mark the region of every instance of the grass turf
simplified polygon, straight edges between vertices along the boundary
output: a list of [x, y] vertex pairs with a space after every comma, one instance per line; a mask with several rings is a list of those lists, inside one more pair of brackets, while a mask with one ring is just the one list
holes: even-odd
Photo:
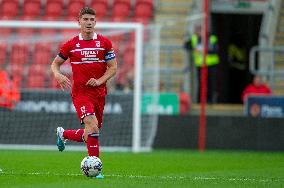
[[62, 152], [50, 151], [26, 151], [0, 150], [0, 182], [0, 187], [16, 187], [23, 188], [28, 187], [47, 188], [62, 187], [70, 188], [85, 187], [151, 187], [200, 187], [284, 187], [284, 153], [243, 152], [221, 151], [208, 151], [201, 153], [194, 151], [182, 151], [178, 150], [162, 151], [156, 151], [149, 153], [142, 153], [138, 154], [128, 153], [102, 153], [101, 158], [103, 162], [103, 172], [106, 179], [97, 179], [84, 177], [81, 173], [79, 168], [81, 160], [85, 157], [86, 153], [82, 152], [70, 152], [66, 151]]

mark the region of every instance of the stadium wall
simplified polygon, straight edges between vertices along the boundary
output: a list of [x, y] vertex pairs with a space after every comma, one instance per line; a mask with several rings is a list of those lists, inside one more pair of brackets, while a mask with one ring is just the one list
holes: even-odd
[[[209, 149], [249, 150], [264, 151], [284, 151], [284, 118], [253, 118], [249, 117], [221, 116], [208, 116], [207, 119], [206, 142], [206, 148]], [[154, 144], [154, 148], [170, 148], [174, 149], [178, 148], [183, 149], [198, 149], [198, 136], [199, 116], [160, 116], [159, 118], [158, 129]]]
[[[262, 118], [218, 116], [207, 116], [206, 149], [248, 150], [267, 151], [284, 151], [284, 119], [278, 118]], [[64, 125], [70, 128], [78, 129], [78, 121], [75, 113], [66, 113], [62, 114], [54, 113], [46, 113], [16, 112], [6, 111], [2, 109], [1, 112], [2, 116], [0, 126], [1, 130], [0, 143], [5, 144], [21, 144], [21, 142], [28, 144], [32, 144], [55, 145], [55, 124], [61, 121], [64, 116]], [[159, 120], [157, 134], [155, 138], [154, 145], [155, 149], [198, 149], [198, 132], [199, 116], [159, 116]], [[108, 128], [119, 133], [119, 126], [104, 127], [102, 133], [109, 132]], [[46, 116], [53, 116], [52, 121]], [[109, 118], [107, 113], [105, 120]], [[25, 127], [32, 127], [32, 129], [28, 129]]]

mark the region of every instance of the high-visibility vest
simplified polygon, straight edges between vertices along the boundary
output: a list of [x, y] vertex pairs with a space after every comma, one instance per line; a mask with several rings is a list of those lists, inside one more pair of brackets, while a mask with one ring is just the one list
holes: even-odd
[[[209, 52], [211, 49], [216, 48], [217, 42], [218, 41], [217, 36], [213, 35], [210, 35], [209, 40], [208, 47], [208, 51], [205, 62], [207, 66], [211, 66], [215, 65], [219, 63], [219, 57], [217, 53], [215, 52]], [[198, 36], [194, 34], [191, 38], [191, 45], [193, 49], [193, 55], [194, 63], [196, 67], [201, 67], [203, 63], [203, 52], [200, 48], [198, 51], [198, 45], [202, 45], [198, 40]]]

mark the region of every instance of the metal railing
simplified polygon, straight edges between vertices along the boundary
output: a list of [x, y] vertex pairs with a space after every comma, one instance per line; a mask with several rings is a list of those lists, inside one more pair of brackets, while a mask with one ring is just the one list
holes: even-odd
[[[266, 47], [255, 46], [250, 50], [249, 65], [249, 69], [252, 74], [258, 74], [264, 77], [266, 80], [270, 85], [272, 89], [275, 89], [275, 81], [276, 77], [278, 81], [284, 81], [284, 46]], [[276, 56], [280, 57], [283, 56], [283, 59], [277, 60]], [[264, 59], [265, 61], [262, 60]]]

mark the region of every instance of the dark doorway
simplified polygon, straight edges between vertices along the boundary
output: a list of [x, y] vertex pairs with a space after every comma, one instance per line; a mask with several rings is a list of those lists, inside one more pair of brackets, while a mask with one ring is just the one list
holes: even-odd
[[262, 15], [250, 14], [212, 14], [212, 25], [212, 31], [218, 36], [219, 40], [219, 53], [221, 62], [220, 63], [218, 71], [218, 102], [223, 103], [242, 103], [241, 98], [241, 94], [244, 88], [250, 81], [252, 76], [249, 71], [249, 52], [252, 47], [258, 44], [258, 38], [262, 19]]

